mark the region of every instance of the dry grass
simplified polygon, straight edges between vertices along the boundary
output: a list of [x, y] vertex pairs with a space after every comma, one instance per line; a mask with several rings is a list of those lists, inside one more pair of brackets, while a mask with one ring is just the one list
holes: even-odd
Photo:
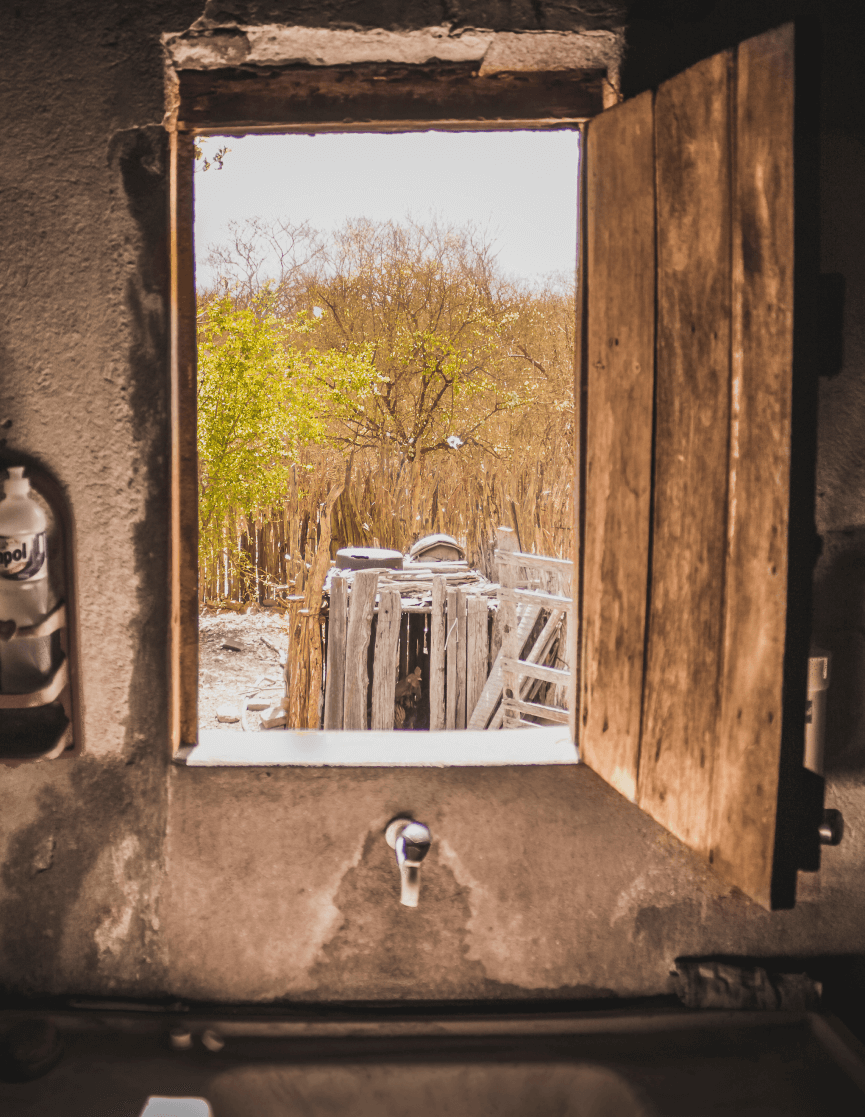
[[[468, 562], [494, 580], [491, 556], [496, 527], [503, 524], [516, 528], [521, 549], [559, 557], [571, 558], [573, 506], [573, 449], [560, 437], [556, 442], [505, 460], [487, 454], [461, 457], [459, 453], [410, 463], [365, 452], [355, 456], [350, 483], [336, 502], [331, 517], [330, 556], [343, 547], [365, 545], [407, 551], [418, 538], [433, 532], [449, 532], [465, 546]], [[271, 599], [304, 594], [321, 535], [321, 519], [330, 487], [344, 475], [345, 462], [340, 453], [325, 447], [309, 447], [293, 471], [292, 486], [282, 506], [258, 511], [252, 518], [237, 515], [220, 527], [226, 547], [215, 559], [205, 560], [200, 574], [201, 603]], [[229, 557], [234, 550], [241, 556], [236, 562]]]

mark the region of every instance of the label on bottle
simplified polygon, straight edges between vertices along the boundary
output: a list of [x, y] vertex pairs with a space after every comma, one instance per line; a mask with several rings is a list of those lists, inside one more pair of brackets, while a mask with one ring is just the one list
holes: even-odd
[[0, 578], [8, 580], [21, 581], [33, 579], [43, 571], [46, 557], [46, 532], [30, 535], [22, 535], [15, 537], [0, 537]]

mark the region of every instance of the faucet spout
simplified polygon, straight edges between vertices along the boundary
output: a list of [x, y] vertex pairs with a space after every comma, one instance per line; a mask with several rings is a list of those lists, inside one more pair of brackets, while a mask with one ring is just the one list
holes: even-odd
[[395, 851], [401, 882], [400, 903], [408, 907], [417, 907], [419, 898], [421, 862], [428, 852], [431, 840], [431, 833], [425, 825], [409, 819], [402, 818], [393, 820], [386, 829], [385, 835], [388, 843]]

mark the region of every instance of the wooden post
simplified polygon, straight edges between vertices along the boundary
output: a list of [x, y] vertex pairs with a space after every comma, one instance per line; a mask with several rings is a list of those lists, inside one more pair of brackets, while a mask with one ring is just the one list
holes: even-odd
[[456, 729], [466, 729], [466, 704], [467, 690], [466, 667], [466, 595], [464, 590], [458, 588], [456, 601], [457, 607], [457, 683], [456, 706]]
[[457, 604], [458, 591], [454, 588], [447, 590], [446, 645], [447, 674], [446, 717], [446, 729], [453, 729], [457, 727], [458, 670], [458, 644], [459, 640], [458, 631]]
[[[493, 553], [493, 565], [495, 569], [494, 577], [499, 578], [498, 564], [495, 556], [497, 551], [517, 551], [516, 535], [512, 529], [499, 526], [497, 530], [496, 549]], [[493, 629], [490, 642], [490, 655], [491, 669], [501, 650], [502, 644], [502, 614], [500, 608], [495, 615], [493, 623]]]
[[488, 610], [486, 598], [473, 595], [466, 599], [466, 705], [467, 719], [471, 718], [486, 682], [488, 667]]
[[325, 706], [324, 715], [324, 729], [343, 729], [347, 613], [347, 580], [342, 576], [334, 575], [331, 582], [329, 612]]
[[409, 632], [409, 618], [410, 614], [405, 613], [402, 617], [400, 633], [399, 654], [399, 666], [398, 675], [399, 679], [405, 678], [409, 671], [408, 662]]
[[343, 726], [348, 730], [367, 729], [367, 652], [378, 579], [378, 570], [356, 572], [353, 579], [347, 628]]
[[440, 575], [435, 575], [432, 584], [432, 609], [430, 619], [430, 668], [429, 689], [430, 711], [430, 730], [445, 729], [445, 653], [446, 623], [446, 579]]
[[[517, 672], [509, 665], [519, 658], [521, 649], [517, 637], [516, 602], [512, 599], [500, 599], [498, 608], [502, 643], [501, 649], [503, 658], [502, 669], [504, 728], [511, 728], [519, 725], [520, 720], [518, 711], [508, 706], [508, 699], [519, 699]], [[498, 580], [503, 589], [511, 589], [515, 587], [517, 571], [510, 563], [498, 563]], [[504, 550], [514, 550], [514, 533], [500, 527], [497, 532], [499, 549]]]
[[398, 590], [384, 590], [380, 595], [374, 656], [371, 729], [390, 730], [394, 729], [394, 710], [401, 616], [401, 598]]

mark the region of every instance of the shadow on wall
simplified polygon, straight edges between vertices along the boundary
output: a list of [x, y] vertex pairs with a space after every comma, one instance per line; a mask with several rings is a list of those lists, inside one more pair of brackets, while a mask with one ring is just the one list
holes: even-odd
[[827, 773], [865, 769], [865, 526], [840, 531], [828, 532], [823, 536], [823, 550], [815, 571], [814, 594], [814, 643], [832, 653], [830, 685], [827, 695], [827, 714], [825, 763]]

